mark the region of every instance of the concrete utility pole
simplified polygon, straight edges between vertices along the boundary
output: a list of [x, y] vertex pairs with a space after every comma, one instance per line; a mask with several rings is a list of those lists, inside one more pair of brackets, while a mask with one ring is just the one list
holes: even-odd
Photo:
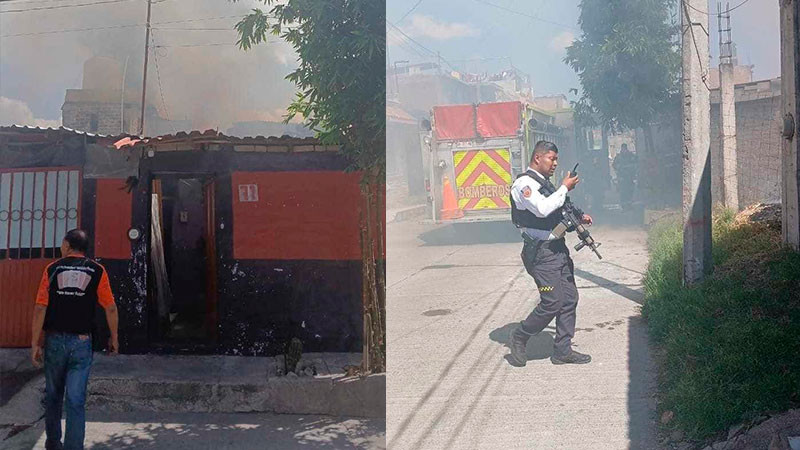
[[682, 74], [683, 122], [682, 130], [683, 148], [683, 281], [687, 285], [702, 281], [711, 268], [711, 204], [710, 149], [710, 92], [706, 81], [709, 64], [709, 45], [707, 0], [682, 0]]
[[145, 46], [143, 77], [142, 91], [141, 112], [138, 132], [139, 136], [144, 136], [144, 122], [146, 103], [146, 88], [147, 72], [149, 49], [150, 26], [151, 8], [151, 0], [148, 0], [147, 5], [146, 27]]
[[781, 0], [780, 5], [781, 27], [781, 57], [782, 103], [784, 118], [782, 149], [782, 227], [783, 242], [800, 251], [800, 150], [800, 140], [797, 136], [800, 113], [800, 102], [798, 98], [800, 83], [800, 72], [797, 67], [800, 62], [800, 5], [797, 0]]
[[723, 12], [721, 3], [717, 3], [720, 45], [720, 59], [719, 63], [720, 83], [720, 141], [723, 164], [723, 189], [725, 206], [734, 210], [739, 211], [736, 128], [735, 95], [734, 71], [729, 4]]

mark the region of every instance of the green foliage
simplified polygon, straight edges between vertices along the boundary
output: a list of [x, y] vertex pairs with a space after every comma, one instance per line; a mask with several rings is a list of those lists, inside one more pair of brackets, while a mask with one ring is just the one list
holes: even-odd
[[676, 419], [668, 425], [683, 429], [691, 438], [704, 439], [723, 433], [734, 424], [754, 418], [764, 412], [784, 410], [800, 404], [800, 340], [796, 338], [800, 333], [800, 270], [800, 254], [782, 247], [778, 231], [759, 224], [736, 224], [731, 211], [718, 211], [714, 218], [713, 235], [715, 273], [708, 280], [690, 288], [684, 287], [681, 280], [682, 248], [681, 224], [677, 217], [651, 227], [648, 241], [651, 257], [645, 279], [645, 300], [643, 311], [660, 360], [659, 389], [662, 410], [673, 410]]
[[650, 123], [667, 111], [678, 107], [680, 55], [677, 43], [678, 29], [672, 12], [675, 8], [675, 0], [582, 0], [580, 4], [581, 13], [579, 18], [582, 34], [567, 50], [565, 60], [578, 74], [582, 90], [581, 98], [573, 105], [585, 123], [591, 124], [591, 117], [596, 115], [602, 125], [611, 129], [636, 129]]
[[280, 4], [274, 0], [261, 0], [272, 9], [267, 13], [257, 8], [235, 25], [240, 37], [238, 44], [244, 51], [267, 40], [269, 34], [279, 36], [291, 45], [299, 56], [299, 67], [285, 77], [299, 88], [288, 110], [287, 121], [299, 114], [322, 142], [329, 145], [340, 145], [351, 163], [351, 169], [367, 171], [378, 180], [382, 179], [385, 167], [385, 6], [383, 2], [368, 0], [289, 0]]

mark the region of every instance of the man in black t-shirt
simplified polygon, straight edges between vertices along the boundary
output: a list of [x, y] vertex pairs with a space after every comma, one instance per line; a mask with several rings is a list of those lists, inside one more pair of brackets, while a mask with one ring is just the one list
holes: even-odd
[[[85, 433], [85, 402], [88, 379], [93, 357], [91, 333], [94, 327], [95, 303], [100, 304], [104, 308], [110, 331], [108, 350], [112, 354], [118, 353], [118, 315], [107, 272], [103, 266], [85, 256], [88, 246], [88, 237], [84, 231], [75, 229], [68, 232], [61, 245], [62, 258], [48, 265], [43, 274], [35, 302], [32, 330], [32, 358], [34, 366], [41, 367], [44, 363], [46, 382], [46, 449], [83, 449]], [[66, 428], [63, 447], [61, 443], [61, 427], [62, 405], [66, 411]], [[41, 330], [45, 330], [45, 347], [40, 345]]]

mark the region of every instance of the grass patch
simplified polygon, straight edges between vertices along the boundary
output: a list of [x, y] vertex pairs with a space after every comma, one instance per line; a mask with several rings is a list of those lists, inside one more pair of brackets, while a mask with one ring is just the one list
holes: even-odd
[[738, 223], [731, 211], [715, 211], [712, 230], [714, 273], [698, 286], [684, 287], [682, 281], [682, 231], [679, 217], [668, 218], [651, 226], [648, 238], [650, 261], [644, 281], [645, 297], [642, 313], [647, 322], [659, 362], [659, 382], [660, 410], [675, 412], [669, 426], [681, 429], [692, 439], [705, 439], [727, 430], [730, 426], [756, 417], [765, 412], [790, 409], [800, 403], [800, 254], [781, 246], [780, 232], [761, 223]]

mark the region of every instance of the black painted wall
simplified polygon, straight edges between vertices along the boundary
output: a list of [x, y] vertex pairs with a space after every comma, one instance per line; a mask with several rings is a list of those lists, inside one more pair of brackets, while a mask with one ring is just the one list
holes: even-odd
[[217, 273], [218, 299], [218, 339], [215, 352], [222, 354], [257, 355], [274, 355], [282, 352], [284, 344], [294, 336], [304, 341], [304, 351], [326, 351], [335, 352], [360, 351], [362, 329], [361, 306], [361, 261], [274, 261], [233, 259], [233, 216], [232, 212], [231, 171], [282, 171], [345, 170], [346, 164], [342, 157], [333, 153], [239, 153], [229, 148], [221, 151], [162, 152], [140, 161], [139, 180], [133, 196], [133, 222], [142, 232], [142, 237], [133, 244], [133, 259], [127, 271], [128, 280], [120, 280], [121, 307], [128, 322], [123, 351], [130, 353], [149, 352], [154, 333], [148, 330], [149, 313], [145, 282], [148, 262], [147, 243], [149, 239], [149, 187], [154, 174], [215, 174]]

